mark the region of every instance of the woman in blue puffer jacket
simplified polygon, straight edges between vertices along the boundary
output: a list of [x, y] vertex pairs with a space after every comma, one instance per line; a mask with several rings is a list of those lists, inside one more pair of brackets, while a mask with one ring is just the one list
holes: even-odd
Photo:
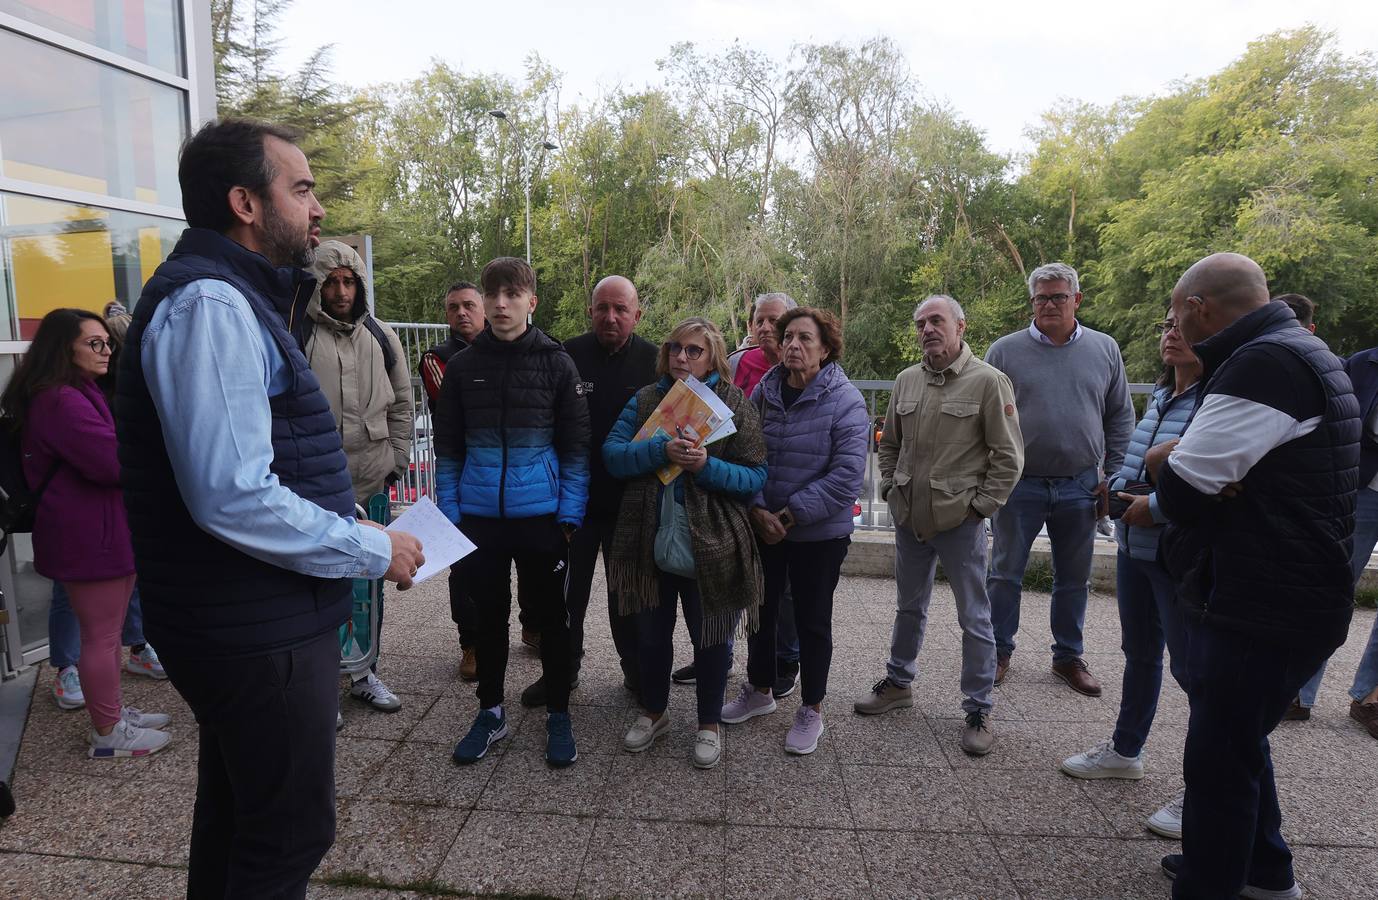
[[832, 655], [831, 629], [833, 597], [853, 529], [853, 506], [863, 486], [870, 424], [863, 398], [841, 368], [842, 331], [835, 317], [823, 309], [799, 308], [787, 312], [775, 323], [782, 361], [763, 376], [751, 399], [761, 414], [766, 441], [768, 477], [752, 505], [751, 518], [757, 533], [765, 579], [765, 596], [759, 630], [749, 638], [747, 677], [736, 699], [723, 707], [723, 722], [737, 723], [775, 711], [777, 616], [787, 583], [792, 591], [800, 651], [801, 703], [785, 740], [785, 752], [801, 756], [813, 752], [824, 729], [821, 712]]
[[[1122, 649], [1126, 657], [1120, 707], [1113, 738], [1062, 762], [1062, 771], [1075, 777], [1137, 779], [1143, 776], [1142, 751], [1155, 715], [1162, 681], [1164, 643], [1170, 652], [1172, 677], [1185, 689], [1185, 633], [1171, 578], [1158, 561], [1158, 545], [1166, 519], [1159, 510], [1155, 493], [1134, 494], [1123, 492], [1132, 482], [1146, 483], [1144, 460], [1149, 448], [1183, 436], [1197, 403], [1202, 365], [1178, 331], [1171, 313], [1160, 325], [1160, 354], [1166, 367], [1150, 402], [1130, 441], [1121, 470], [1109, 485], [1110, 493], [1129, 504], [1117, 522], [1117, 598], [1122, 631]], [[1148, 818], [1147, 828], [1165, 837], [1181, 839], [1181, 794]]]

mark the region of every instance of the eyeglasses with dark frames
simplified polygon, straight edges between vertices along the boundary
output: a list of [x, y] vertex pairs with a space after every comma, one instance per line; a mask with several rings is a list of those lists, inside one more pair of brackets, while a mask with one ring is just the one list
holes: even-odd
[[677, 357], [682, 352], [691, 361], [695, 361], [701, 358], [705, 351], [704, 347], [691, 344], [684, 344], [674, 341], [665, 343], [665, 345], [671, 358]]
[[1170, 331], [1180, 331], [1178, 324], [1175, 320], [1166, 320], [1156, 323], [1153, 327], [1155, 332], [1160, 335], [1164, 334]]
[[112, 353], [115, 347], [113, 341], [97, 338], [88, 340], [84, 342], [94, 353], [99, 354]]
[[1043, 306], [1050, 304], [1061, 306], [1071, 299], [1072, 295], [1065, 293], [1051, 294], [1053, 295], [1037, 294], [1030, 299], [1035, 306]]

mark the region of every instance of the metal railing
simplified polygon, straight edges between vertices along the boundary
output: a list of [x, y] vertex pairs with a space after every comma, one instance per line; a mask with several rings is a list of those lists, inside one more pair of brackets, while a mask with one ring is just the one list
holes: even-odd
[[[892, 529], [887, 503], [880, 498], [877, 438], [893, 386], [893, 380], [875, 380], [853, 379], [851, 383], [863, 393], [871, 423], [871, 433], [867, 445], [867, 459], [861, 496], [857, 499], [855, 520], [858, 528], [887, 531]], [[418, 377], [413, 379], [418, 414], [413, 436], [413, 463], [406, 479], [394, 490], [393, 499], [402, 504], [414, 502], [420, 495], [434, 495], [434, 458], [430, 432], [430, 411]], [[428, 348], [444, 341], [449, 335], [448, 326], [422, 323], [388, 323], [398, 334], [406, 350], [411, 368], [415, 371], [421, 355]], [[1153, 384], [1132, 383], [1129, 388], [1134, 395], [1153, 393]]]

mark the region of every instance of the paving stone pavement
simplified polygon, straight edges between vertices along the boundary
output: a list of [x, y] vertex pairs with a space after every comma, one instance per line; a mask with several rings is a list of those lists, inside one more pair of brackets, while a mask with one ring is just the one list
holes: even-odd
[[[1128, 898], [1167, 896], [1157, 860], [1179, 845], [1150, 835], [1141, 821], [1179, 788], [1187, 702], [1169, 677], [1146, 755], [1147, 776], [1140, 782], [1081, 782], [1059, 774], [1059, 761], [1109, 736], [1117, 707], [1122, 663], [1114, 597], [1094, 594], [1087, 615], [1088, 663], [1106, 687], [1102, 698], [1075, 696], [1048, 672], [1047, 594], [1025, 594], [1021, 647], [1006, 685], [996, 690], [996, 749], [981, 760], [960, 753], [960, 638], [950, 593], [943, 584], [935, 592], [914, 707], [874, 719], [855, 716], [850, 703], [882, 675], [893, 609], [893, 581], [846, 577], [837, 591], [826, 733], [813, 756], [789, 758], [782, 749], [797, 694], [775, 714], [726, 728], [724, 763], [710, 772], [690, 767], [694, 690], [676, 686], [671, 695], [672, 732], [647, 753], [621, 752], [620, 735], [636, 713], [615, 663], [605, 615], [596, 599], [588, 621], [588, 654], [571, 706], [581, 759], [570, 770], [552, 771], [543, 762], [544, 720], [515, 702], [520, 690], [540, 673], [537, 658], [515, 645], [507, 678], [512, 735], [475, 767], [455, 767], [448, 753], [477, 710], [472, 686], [457, 680], [457, 647], [441, 577], [408, 592], [389, 593], [380, 674], [405, 701], [401, 712], [384, 716], [346, 697], [337, 755], [338, 837], [308, 892], [313, 899], [382, 900], [460, 895], [549, 896]], [[171, 748], [144, 760], [93, 761], [84, 757], [85, 714], [59, 711], [50, 698], [51, 671], [40, 672], [13, 782], [20, 810], [0, 828], [0, 898], [163, 898], [183, 893], [197, 753], [195, 723], [170, 685], [125, 675], [125, 703], [174, 715]], [[1378, 888], [1378, 744], [1347, 717], [1347, 687], [1375, 613], [1361, 610], [1334, 662], [1311, 722], [1282, 724], [1272, 740], [1284, 818], [1299, 880], [1311, 898], [1373, 898]], [[745, 645], [739, 641], [729, 695], [744, 675]], [[688, 642], [680, 628], [676, 656], [687, 662]]]

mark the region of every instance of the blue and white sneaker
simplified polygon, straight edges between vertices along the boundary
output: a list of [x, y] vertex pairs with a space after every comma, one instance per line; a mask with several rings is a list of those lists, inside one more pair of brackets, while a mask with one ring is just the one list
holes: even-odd
[[480, 711], [469, 731], [457, 744], [452, 755], [455, 762], [462, 765], [472, 764], [483, 758], [494, 743], [507, 736], [508, 732], [505, 712], [501, 717], [485, 709]]
[[549, 765], [559, 769], [573, 764], [578, 757], [574, 736], [572, 730], [572, 722], [568, 712], [549, 712], [547, 720], [547, 744], [546, 759]]
[[53, 687], [53, 696], [59, 708], [66, 710], [73, 710], [80, 709], [86, 705], [80, 682], [77, 666], [67, 666], [59, 671]]
[[143, 651], [136, 653], [131, 649], [130, 655], [126, 664], [126, 671], [138, 675], [142, 675], [157, 680], [166, 680], [168, 677], [152, 645], [145, 643]]

